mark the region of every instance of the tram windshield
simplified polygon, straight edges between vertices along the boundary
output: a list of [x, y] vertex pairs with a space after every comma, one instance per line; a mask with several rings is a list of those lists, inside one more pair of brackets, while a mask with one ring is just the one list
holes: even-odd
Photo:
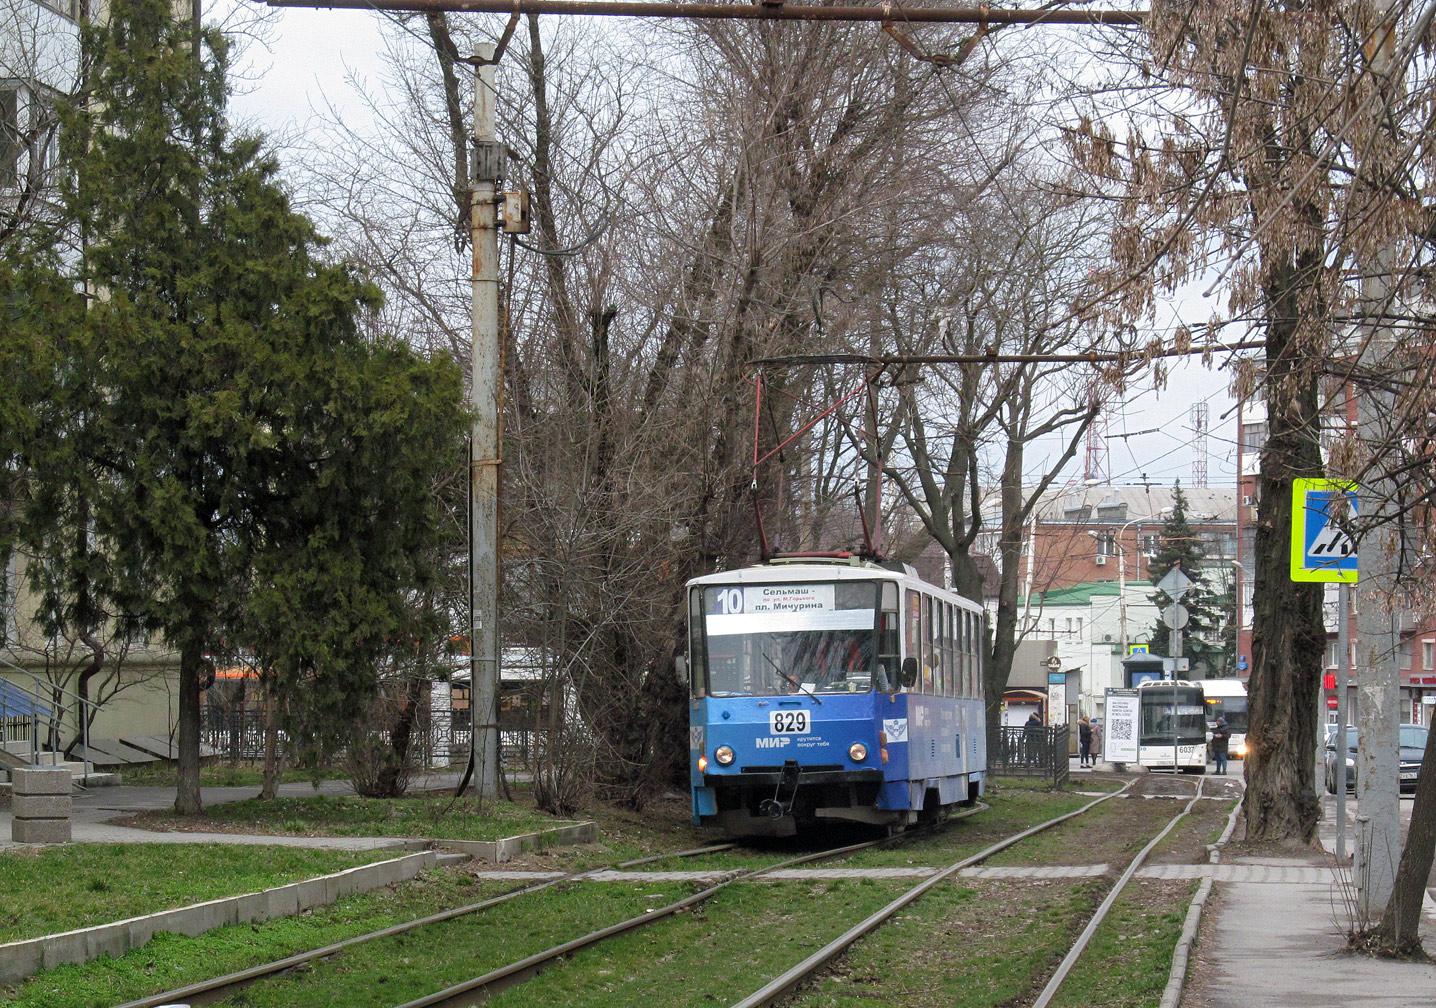
[[706, 586], [702, 589], [707, 661], [707, 688], [709, 696], [814, 694], [867, 692], [874, 688], [888, 690], [896, 672], [875, 663], [878, 585], [870, 580], [845, 582], [727, 586]]
[[1142, 688], [1140, 744], [1145, 745], [1172, 745], [1175, 737], [1177, 744], [1205, 743], [1207, 727], [1202, 692], [1189, 686], [1172, 688], [1154, 685]]

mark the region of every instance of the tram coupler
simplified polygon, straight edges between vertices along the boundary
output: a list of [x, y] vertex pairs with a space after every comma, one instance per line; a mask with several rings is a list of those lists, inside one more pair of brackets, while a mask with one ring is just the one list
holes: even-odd
[[774, 797], [763, 801], [758, 808], [761, 813], [775, 819], [781, 818], [790, 813], [797, 789], [801, 773], [799, 765], [796, 760], [786, 760], [783, 766]]

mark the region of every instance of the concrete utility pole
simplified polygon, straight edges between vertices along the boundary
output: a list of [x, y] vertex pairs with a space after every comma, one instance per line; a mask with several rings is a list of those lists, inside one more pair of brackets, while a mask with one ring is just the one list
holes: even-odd
[[[1360, 572], [1357, 630], [1359, 643], [1357, 791], [1358, 813], [1356, 854], [1353, 873], [1357, 886], [1357, 914], [1367, 921], [1380, 919], [1393, 891], [1402, 846], [1399, 817], [1399, 674], [1398, 669], [1401, 617], [1395, 583], [1394, 556], [1387, 547], [1399, 532], [1390, 502], [1394, 497], [1394, 481], [1374, 471], [1363, 488], [1368, 531], [1359, 538], [1358, 553]], [[1362, 363], [1377, 369], [1395, 352], [1396, 342], [1393, 329], [1379, 320], [1389, 312], [1394, 293], [1392, 254], [1388, 247], [1367, 264], [1362, 294], [1363, 306], [1374, 320], [1367, 329]], [[1376, 87], [1386, 90], [1397, 86], [1387, 78], [1393, 68], [1396, 36], [1391, 0], [1380, 0], [1375, 6], [1378, 27], [1364, 46]], [[1362, 391], [1358, 405], [1359, 442], [1374, 450], [1397, 434], [1389, 428], [1394, 411], [1393, 396], [1373, 386]], [[1378, 141], [1372, 148], [1366, 176], [1384, 178], [1384, 153]], [[1345, 655], [1337, 666], [1344, 671]]]
[[1346, 815], [1346, 794], [1348, 777], [1346, 767], [1346, 754], [1348, 750], [1347, 724], [1350, 716], [1348, 690], [1350, 659], [1349, 631], [1351, 598], [1350, 587], [1346, 582], [1338, 582], [1338, 657], [1335, 681], [1337, 704], [1337, 724], [1334, 740], [1334, 780], [1336, 788], [1336, 841], [1335, 854], [1339, 865], [1345, 865], [1347, 828]]
[[477, 47], [473, 173], [471, 215], [473, 304], [470, 403], [474, 415], [471, 439], [470, 484], [471, 725], [476, 792], [482, 800], [498, 794], [499, 753], [497, 698], [500, 663], [499, 586], [499, 478], [501, 459], [501, 347], [499, 334], [497, 188], [504, 166], [504, 147], [496, 141], [494, 45], [486, 43]]

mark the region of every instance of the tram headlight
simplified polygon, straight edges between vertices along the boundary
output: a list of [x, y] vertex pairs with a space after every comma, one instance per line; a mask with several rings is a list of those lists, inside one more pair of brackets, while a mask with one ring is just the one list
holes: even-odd
[[848, 753], [851, 760], [855, 762], [863, 762], [867, 757], [867, 747], [861, 743], [853, 743], [849, 748]]
[[734, 759], [734, 753], [731, 747], [725, 745], [718, 747], [715, 751], [715, 758], [718, 763], [725, 766], [730, 765]]
[[697, 763], [699, 773], [705, 773], [709, 764], [707, 757], [700, 755]]

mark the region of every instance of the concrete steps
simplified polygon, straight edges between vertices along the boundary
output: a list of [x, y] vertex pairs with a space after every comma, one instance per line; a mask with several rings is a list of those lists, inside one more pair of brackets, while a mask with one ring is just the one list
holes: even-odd
[[[40, 761], [36, 763], [27, 763], [23, 767], [34, 768], [57, 768], [69, 771], [73, 782], [78, 789], [92, 789], [97, 787], [116, 786], [121, 783], [121, 775], [117, 773], [102, 773], [94, 771], [93, 764], [89, 765], [88, 779], [86, 775], [87, 766], [84, 762], [62, 760], [52, 763], [49, 758], [49, 754], [42, 752]], [[0, 767], [0, 794], [9, 794], [11, 790], [11, 775], [9, 767]]]

